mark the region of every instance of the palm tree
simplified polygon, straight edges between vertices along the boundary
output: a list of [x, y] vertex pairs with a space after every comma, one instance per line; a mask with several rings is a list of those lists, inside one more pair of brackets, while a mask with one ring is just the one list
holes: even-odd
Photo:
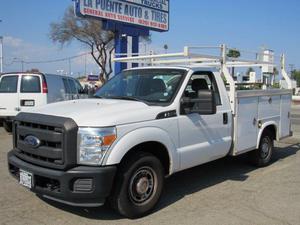
[[250, 73], [256, 71], [251, 67], [250, 66], [247, 70], [246, 75], [250, 75]]
[[[241, 55], [240, 51], [239, 51], [236, 49], [229, 49], [229, 52], [227, 53], [227, 57], [232, 58], [239, 58]], [[232, 76], [233, 78], [235, 73], [235, 69], [233, 66], [232, 68]]]
[[167, 44], [164, 45], [165, 53], [167, 53], [168, 49], [169, 48]]

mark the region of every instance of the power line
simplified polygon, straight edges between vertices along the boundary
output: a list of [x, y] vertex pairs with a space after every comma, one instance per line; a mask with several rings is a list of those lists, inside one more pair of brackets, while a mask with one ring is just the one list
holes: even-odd
[[77, 55], [64, 58], [49, 60], [33, 61], [24, 61], [25, 64], [40, 64], [53, 63], [65, 61], [69, 61], [76, 58], [80, 58], [81, 57], [89, 54], [89, 52], [85, 52], [87, 53], [84, 53]]
[[[52, 59], [47, 60], [31, 61], [24, 60], [21, 58], [13, 58], [11, 62], [7, 63], [9, 62], [4, 63], [5, 66], [10, 66], [13, 64], [17, 63], [21, 63], [22, 67], [22, 70], [24, 70], [24, 65], [33, 64], [43, 64], [54, 63], [63, 62], [67, 61], [69, 69], [68, 69], [70, 74], [72, 69], [71, 64], [71, 60], [85, 56], [84, 63], [84, 68], [85, 74], [87, 71], [87, 55], [91, 54], [89, 53], [91, 52], [85, 52], [80, 54], [62, 58]], [[95, 51], [98, 52], [99, 54], [99, 51]]]
[[46, 60], [34, 61], [26, 61], [22, 59], [18, 58], [13, 58], [11, 62], [10, 63], [6, 63], [3, 65], [10, 66], [15, 63], [21, 63], [22, 67], [22, 72], [24, 69], [24, 64], [39, 64], [56, 63], [61, 62], [68, 61], [69, 69], [69, 73], [71, 76], [71, 60], [74, 59], [89, 55], [87, 54], [91, 54], [89, 52], [85, 52], [85, 53], [80, 54], [67, 57], [63, 58], [55, 59]]
[[[5, 63], [5, 65], [11, 65], [15, 63], [20, 63], [21, 61], [25, 64], [39, 64], [54, 63], [58, 62], [67, 61], [77, 58], [79, 58], [86, 55], [90, 54], [91, 53], [88, 52], [84, 53], [68, 57], [56, 59], [47, 60], [33, 61], [28, 61], [22, 60], [18, 58], [13, 58], [11, 62], [9, 63]], [[19, 60], [16, 60], [17, 59]]]

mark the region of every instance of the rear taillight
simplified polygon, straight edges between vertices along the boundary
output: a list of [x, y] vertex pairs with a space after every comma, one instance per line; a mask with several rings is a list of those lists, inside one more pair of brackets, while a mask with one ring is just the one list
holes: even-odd
[[47, 84], [45, 81], [43, 81], [42, 86], [42, 93], [48, 93], [48, 89]]

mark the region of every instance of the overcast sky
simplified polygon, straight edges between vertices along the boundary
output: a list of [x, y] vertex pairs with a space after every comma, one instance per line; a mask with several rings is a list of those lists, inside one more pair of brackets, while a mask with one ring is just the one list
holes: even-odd
[[[198, 0], [170, 0], [170, 31], [165, 33], [152, 32], [152, 40], [151, 48], [163, 51], [163, 44], [169, 44], [169, 51], [180, 51], [186, 45], [217, 45], [225, 43], [232, 47], [258, 51], [262, 46], [275, 50], [276, 54], [287, 53], [287, 64], [294, 64], [296, 68], [300, 68], [300, 59], [299, 55], [300, 49], [300, 0], [275, 1], [265, 0], [253, 0], [249, 1], [243, 0], [212, 1]], [[28, 0], [24, 1], [16, 0], [0, 0], [0, 36], [4, 36], [4, 68], [5, 72], [21, 70], [21, 60], [28, 61], [34, 61], [60, 59], [80, 54], [87, 51], [83, 46], [75, 42], [71, 45], [62, 48], [52, 43], [49, 38], [49, 23], [59, 21], [62, 17], [65, 10], [72, 2], [71, 0]], [[31, 64], [24, 64], [25, 69], [37, 68], [44, 72], [57, 73], [57, 69], [68, 72], [69, 68], [68, 60], [59, 63]], [[85, 72], [85, 56], [71, 61], [71, 69], [75, 77]], [[93, 61], [87, 56], [87, 73], [98, 73], [98, 69]]]

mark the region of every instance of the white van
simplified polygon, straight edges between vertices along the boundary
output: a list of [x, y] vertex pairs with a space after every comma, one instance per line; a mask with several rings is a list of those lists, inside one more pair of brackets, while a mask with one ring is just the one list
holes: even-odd
[[16, 115], [21, 111], [29, 111], [33, 108], [43, 105], [56, 102], [75, 99], [78, 99], [83, 92], [83, 88], [77, 80], [73, 78], [64, 76], [38, 73], [7, 73], [1, 75], [0, 80], [0, 124], [2, 124], [7, 131], [11, 131], [11, 122]]

